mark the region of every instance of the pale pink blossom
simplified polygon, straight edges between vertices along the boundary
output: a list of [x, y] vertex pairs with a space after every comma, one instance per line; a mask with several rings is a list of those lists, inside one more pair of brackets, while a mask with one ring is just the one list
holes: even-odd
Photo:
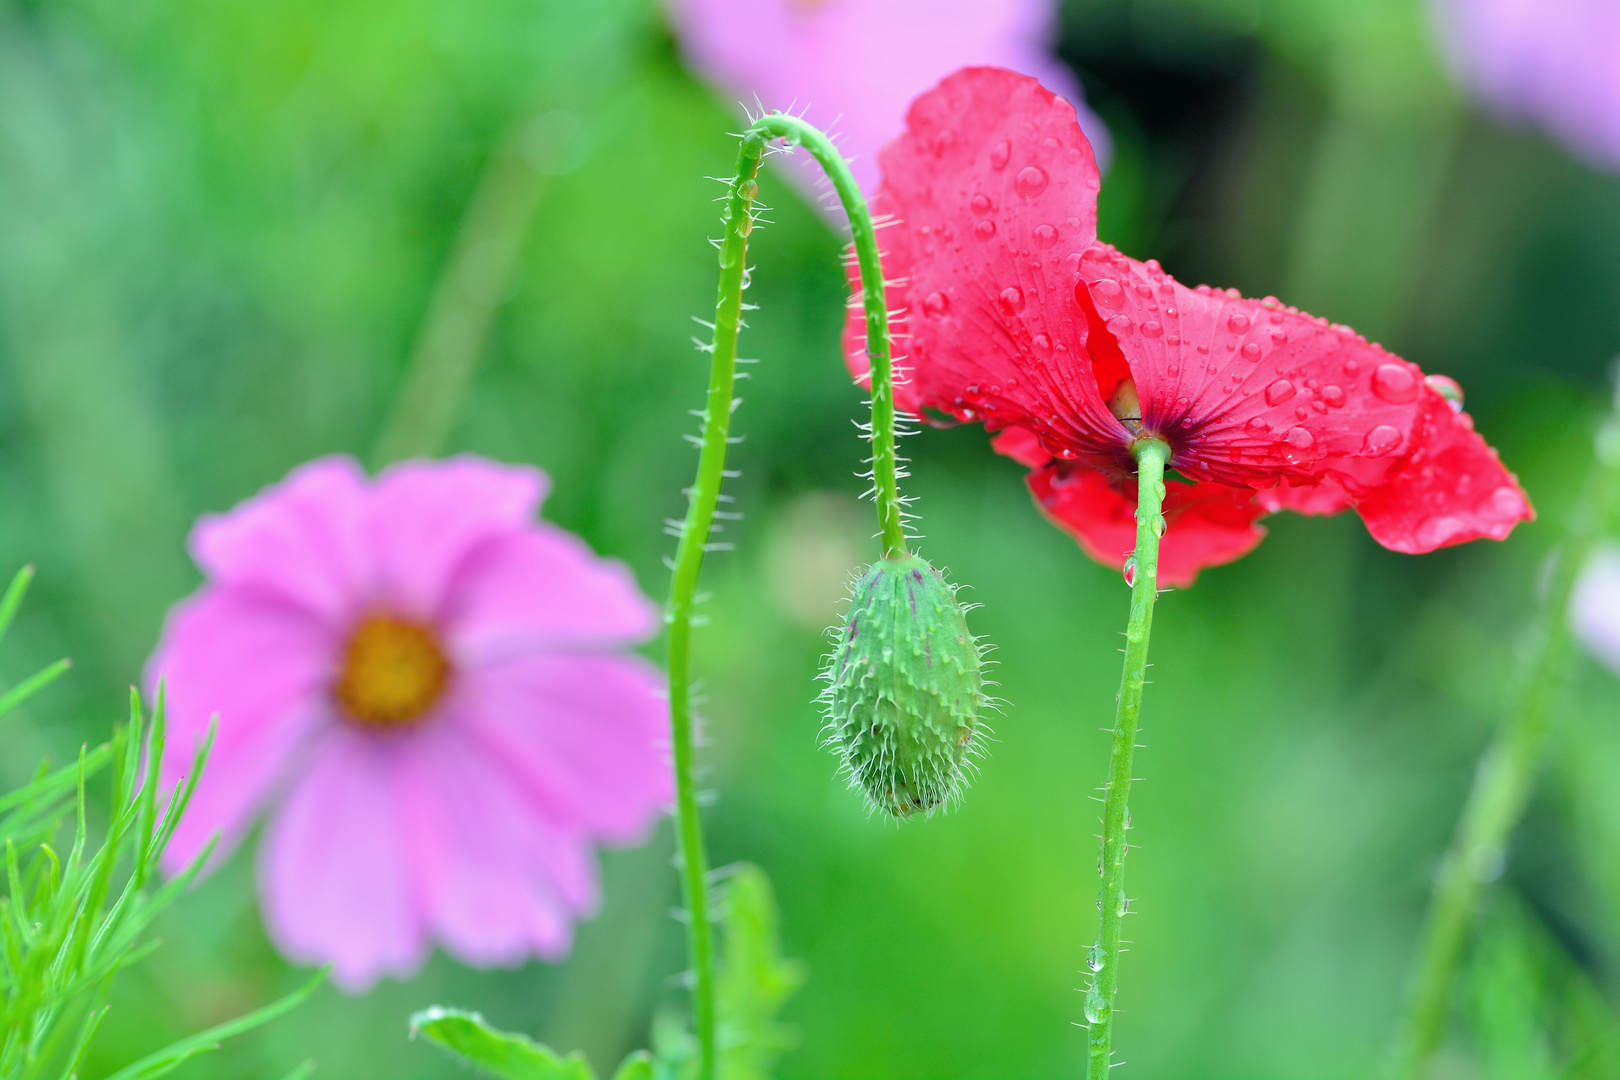
[[[1087, 109], [1075, 75], [1052, 54], [1057, 6], [1050, 0], [666, 0], [684, 55], [697, 72], [747, 109], [792, 109], [817, 126], [833, 132], [863, 191], [874, 192], [878, 182], [877, 151], [904, 130], [904, 115], [911, 101], [951, 72], [968, 65], [994, 65], [1030, 75], [1073, 104], [1100, 163], [1106, 165], [1111, 144], [1105, 126]], [[806, 186], [820, 173], [813, 165], [788, 172]]]
[[1570, 617], [1572, 627], [1577, 637], [1592, 655], [1614, 671], [1620, 674], [1620, 549], [1607, 547], [1594, 554], [1580, 574], [1571, 600]]
[[1507, 119], [1537, 124], [1591, 163], [1612, 169], [1620, 168], [1620, 4], [1612, 0], [1432, 0], [1444, 51], [1453, 70], [1493, 111]]
[[662, 678], [652, 665], [623, 650], [657, 632], [658, 614], [622, 564], [596, 557], [578, 537], [534, 518], [548, 485], [540, 471], [470, 457], [394, 465], [372, 480], [348, 457], [312, 461], [224, 515], [203, 517], [191, 534], [190, 551], [208, 580], [171, 612], [147, 678], [166, 685], [172, 753], [164, 758], [164, 781], [175, 783], [213, 715], [219, 719], [213, 755], [164, 860], [171, 873], [188, 864], [216, 832], [228, 852], [261, 814], [268, 818], [257, 861], [263, 917], [275, 946], [294, 961], [334, 964], [333, 981], [352, 992], [419, 969], [433, 942], [471, 965], [511, 965], [533, 955], [556, 959], [570, 947], [572, 924], [598, 902], [594, 845], [642, 839], [672, 796]]

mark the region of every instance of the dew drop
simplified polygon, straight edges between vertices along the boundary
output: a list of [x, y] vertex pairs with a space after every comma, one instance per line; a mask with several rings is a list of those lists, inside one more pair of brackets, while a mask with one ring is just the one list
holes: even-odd
[[1245, 426], [1248, 433], [1254, 436], [1259, 436], [1264, 434], [1270, 430], [1270, 425], [1263, 419], [1258, 416], [1249, 420]]
[[1137, 565], [1135, 557], [1131, 556], [1126, 561], [1122, 569], [1123, 576], [1125, 583], [1129, 586], [1134, 587], [1136, 577]]
[[1262, 352], [1261, 348], [1256, 342], [1249, 342], [1243, 346], [1241, 351], [1246, 358], [1252, 361], [1256, 361], [1260, 359]]
[[1122, 314], [1109, 318], [1106, 324], [1107, 329], [1117, 337], [1129, 335], [1133, 329], [1133, 323], [1129, 316]]
[[1014, 179], [1014, 190], [1025, 199], [1032, 199], [1041, 194], [1048, 185], [1048, 175], [1044, 169], [1031, 165], [1019, 170]]
[[1360, 367], [1359, 362], [1354, 359], [1349, 359], [1343, 364], [1343, 369], [1347, 377], [1353, 378], [1359, 373]]
[[1401, 444], [1403, 437], [1399, 429], [1391, 425], [1383, 424], [1375, 427], [1369, 431], [1365, 437], [1362, 452], [1372, 456], [1381, 456], [1394, 450]]
[[981, 220], [974, 226], [974, 233], [977, 239], [981, 241], [989, 241], [996, 235], [996, 226], [993, 220]]
[[1180, 366], [1176, 364], [1172, 364], [1168, 366], [1168, 374], [1173, 377], [1179, 375], [1180, 371]]
[[1313, 450], [1316, 442], [1313, 434], [1307, 429], [1301, 426], [1294, 426], [1288, 431], [1285, 437], [1285, 443], [1295, 451], [1306, 452]]
[[1324, 414], [1328, 411], [1329, 405], [1324, 401], [1319, 399], [1311, 401], [1311, 408], [1320, 414]]
[[1228, 318], [1228, 326], [1231, 332], [1238, 334], [1242, 334], [1247, 332], [1250, 326], [1250, 320], [1248, 316], [1240, 313], [1235, 313]]
[[1380, 364], [1373, 375], [1373, 387], [1376, 394], [1386, 401], [1396, 404], [1403, 404], [1415, 401], [1419, 393], [1419, 382], [1408, 365], [1392, 362]]
[[990, 212], [992, 208], [992, 203], [989, 197], [983, 193], [978, 193], [973, 196], [970, 201], [970, 208], [972, 212], [978, 215], [983, 215]]
[[1055, 244], [1058, 238], [1058, 230], [1051, 224], [1042, 223], [1033, 228], [1032, 234], [1037, 244], [1042, 247], [1049, 247]]
[[926, 314], [936, 317], [942, 316], [948, 310], [949, 300], [943, 293], [935, 291], [929, 294], [923, 302], [923, 309]]
[[1321, 399], [1329, 406], [1335, 408], [1342, 407], [1345, 402], [1345, 391], [1339, 386], [1331, 384], [1321, 388]]
[[1154, 320], [1148, 320], [1141, 324], [1141, 333], [1145, 336], [1151, 338], [1156, 338], [1162, 335], [1163, 329], [1160, 323]]
[[1180, 335], [1172, 334], [1167, 336], [1166, 341], [1167, 345], [1174, 347], [1181, 345], [1181, 340]]
[[1136, 284], [1135, 289], [1139, 296], [1146, 298], [1151, 298], [1153, 294], [1152, 286], [1140, 282]]
[[1274, 343], [1279, 346], [1286, 344], [1288, 340], [1288, 335], [1282, 330], [1272, 331], [1271, 338]]
[[[1049, 356], [1053, 352], [1051, 339], [1044, 333], [1039, 333], [1034, 336], [1032, 340], [1032, 344], [1036, 352], [1044, 357]], [[1009, 381], [1010, 387], [1013, 381]]]
[[1287, 379], [1279, 379], [1269, 385], [1264, 393], [1268, 406], [1276, 406], [1292, 398], [1297, 391], [1293, 383]]
[[1023, 291], [1018, 286], [1010, 286], [1002, 291], [998, 297], [998, 305], [1004, 314], [1013, 315], [1023, 310], [1025, 306], [1025, 297]]
[[1309, 418], [1309, 411], [1304, 405], [1296, 406], [1295, 413], [1297, 419], [1303, 421]]
[[1464, 404], [1464, 400], [1462, 388], [1455, 380], [1443, 375], [1433, 374], [1425, 377], [1424, 381], [1426, 385], [1437, 393], [1448, 402], [1454, 412], [1460, 412]]
[[1120, 283], [1112, 279], [1105, 278], [1097, 281], [1091, 285], [1091, 294], [1100, 306], [1116, 309], [1124, 303], [1124, 292]]
[[1010, 155], [1010, 142], [1002, 141], [992, 148], [990, 155], [990, 163], [993, 169], [998, 171], [1002, 170], [1007, 166]]

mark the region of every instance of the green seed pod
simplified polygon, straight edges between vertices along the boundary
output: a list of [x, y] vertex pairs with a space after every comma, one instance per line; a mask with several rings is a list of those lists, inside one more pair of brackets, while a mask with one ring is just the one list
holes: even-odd
[[985, 704], [980, 646], [969, 632], [962, 605], [938, 571], [922, 558], [909, 555], [879, 561], [868, 568], [854, 585], [852, 601], [824, 677], [831, 684], [822, 697], [829, 705], [828, 742], [840, 752], [853, 784], [863, 790], [873, 805], [898, 818], [932, 810], [960, 795]]

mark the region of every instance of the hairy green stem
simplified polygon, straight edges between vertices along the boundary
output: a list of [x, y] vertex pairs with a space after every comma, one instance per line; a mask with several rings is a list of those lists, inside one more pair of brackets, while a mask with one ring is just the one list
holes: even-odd
[[1166, 526], [1161, 511], [1165, 493], [1163, 475], [1172, 452], [1166, 443], [1151, 438], [1138, 440], [1132, 449], [1138, 465], [1137, 541], [1130, 565], [1134, 569], [1123, 673], [1118, 697], [1104, 800], [1098, 937], [1087, 958], [1092, 980], [1086, 996], [1085, 1013], [1089, 1027], [1087, 1080], [1101, 1080], [1110, 1074], [1112, 1025], [1118, 978], [1121, 925], [1129, 905], [1124, 888], [1124, 859], [1130, 848], [1126, 836], [1129, 826], [1128, 800], [1155, 598], [1159, 540]]
[[743, 137], [728, 195], [719, 258], [721, 270], [713, 332], [710, 371], [698, 468], [679, 536], [666, 612], [672, 743], [677, 793], [678, 844], [686, 906], [694, 1021], [699, 1047], [699, 1080], [713, 1080], [716, 1066], [713, 933], [705, 851], [694, 770], [694, 739], [691, 694], [691, 636], [696, 589], [721, 495], [729, 439], [747, 254], [760, 161], [770, 140], [781, 138], [809, 149], [830, 177], [849, 219], [861, 277], [871, 357], [873, 476], [884, 556], [902, 554], [905, 547], [895, 444], [895, 420], [888, 320], [874, 227], [866, 203], [840, 154], [823, 133], [794, 117], [771, 113], [755, 123]]
[[1620, 414], [1611, 413], [1597, 437], [1594, 459], [1553, 560], [1543, 604], [1526, 649], [1522, 679], [1510, 709], [1478, 765], [1470, 794], [1438, 874], [1417, 956], [1409, 1003], [1397, 1047], [1396, 1075], [1407, 1078], [1425, 1077], [1444, 1035], [1454, 973], [1469, 934], [1484, 886], [1501, 874], [1511, 833], [1522, 815], [1534, 781], [1549, 720], [1564, 685], [1572, 653], [1568, 611], [1576, 581], [1620, 498]]

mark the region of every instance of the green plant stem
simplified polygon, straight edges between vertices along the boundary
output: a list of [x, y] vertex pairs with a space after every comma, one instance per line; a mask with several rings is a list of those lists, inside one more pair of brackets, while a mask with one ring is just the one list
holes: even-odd
[[1523, 813], [1541, 756], [1547, 725], [1565, 682], [1572, 653], [1569, 610], [1573, 589], [1620, 497], [1620, 416], [1611, 413], [1597, 436], [1594, 458], [1553, 560], [1544, 601], [1526, 649], [1522, 679], [1510, 709], [1478, 765], [1470, 794], [1438, 874], [1418, 952], [1409, 1003], [1397, 1050], [1396, 1075], [1411, 1078], [1425, 1077], [1444, 1034], [1454, 972], [1464, 947], [1484, 886], [1501, 874], [1511, 833]]
[[464, 214], [448, 261], [441, 273], [411, 354], [404, 380], [370, 456], [374, 467], [409, 458], [439, 454], [454, 424], [499, 307], [505, 297], [547, 179], [543, 160], [537, 161], [532, 145], [537, 124], [553, 114], [541, 113], [512, 127], [491, 159]]
[[698, 469], [680, 531], [667, 607], [671, 726], [676, 786], [677, 834], [686, 910], [694, 1020], [699, 1047], [698, 1078], [712, 1080], [716, 1066], [713, 933], [705, 851], [694, 771], [694, 741], [690, 662], [695, 594], [724, 480], [746, 272], [748, 237], [752, 230], [758, 168], [769, 140], [781, 138], [808, 149], [829, 175], [848, 215], [861, 274], [872, 370], [873, 479], [885, 557], [905, 550], [902, 509], [897, 489], [898, 473], [888, 317], [874, 228], [868, 209], [842, 157], [824, 134], [794, 117], [771, 113], [757, 121], [743, 137], [727, 199], [719, 258], [720, 275]]
[[1118, 981], [1121, 925], [1129, 905], [1124, 889], [1124, 859], [1130, 848], [1126, 836], [1129, 827], [1128, 800], [1153, 613], [1157, 593], [1156, 578], [1160, 538], [1165, 527], [1161, 511], [1165, 490], [1162, 475], [1172, 453], [1168, 445], [1156, 439], [1139, 439], [1132, 449], [1138, 465], [1137, 541], [1131, 564], [1135, 567], [1122, 678], [1118, 697], [1104, 800], [1098, 937], [1088, 959], [1093, 981], [1087, 993], [1085, 1011], [1089, 1027], [1087, 1080], [1101, 1080], [1110, 1074], [1112, 1022]]
[[902, 503], [897, 490], [899, 474], [895, 435], [896, 425], [892, 348], [885, 289], [874, 225], [866, 201], [841, 154], [825, 134], [794, 116], [769, 113], [754, 124], [751, 130], [804, 147], [817, 160], [830, 180], [846, 214], [861, 280], [862, 298], [867, 327], [867, 352], [870, 363], [871, 424], [873, 496], [878, 509], [882, 555], [886, 558], [906, 554]]

